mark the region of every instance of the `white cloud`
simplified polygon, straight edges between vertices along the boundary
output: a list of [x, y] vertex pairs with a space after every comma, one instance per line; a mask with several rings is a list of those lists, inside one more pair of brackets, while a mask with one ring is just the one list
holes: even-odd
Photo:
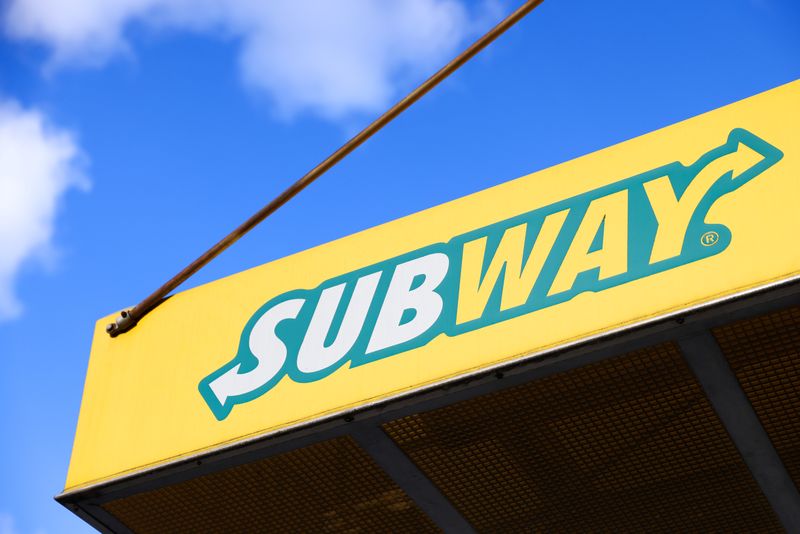
[[395, 87], [409, 76], [427, 72], [444, 61], [484, 18], [496, 15], [497, 0], [485, 0], [481, 5], [482, 16], [471, 14], [461, 0], [52, 0], [10, 0], [5, 17], [6, 30], [12, 37], [40, 42], [52, 48], [52, 64], [57, 67], [67, 64], [98, 65], [121, 53], [131, 51], [124, 32], [132, 23], [154, 28], [206, 32], [235, 37], [240, 43], [239, 61], [243, 79], [250, 86], [267, 94], [282, 114], [310, 111], [329, 118], [338, 118], [348, 113], [381, 110], [395, 97]]
[[52, 239], [56, 212], [62, 195], [71, 187], [85, 187], [88, 183], [80, 172], [80, 154], [72, 135], [49, 124], [40, 111], [22, 108], [14, 102], [0, 99], [0, 320], [16, 317], [21, 311], [21, 305], [15, 294], [14, 283], [22, 267], [29, 261], [44, 261], [53, 250]]

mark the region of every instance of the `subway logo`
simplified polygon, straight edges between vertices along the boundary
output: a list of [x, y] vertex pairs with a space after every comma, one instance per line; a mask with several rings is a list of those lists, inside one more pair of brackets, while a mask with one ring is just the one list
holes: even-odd
[[570, 300], [582, 292], [598, 292], [724, 252], [733, 239], [728, 227], [704, 220], [715, 202], [760, 175], [784, 156], [780, 150], [744, 129], [733, 129], [724, 144], [707, 152], [688, 167], [678, 161], [467, 233], [328, 280], [315, 289], [299, 289], [282, 294], [261, 306], [244, 326], [235, 357], [200, 381], [199, 392], [217, 419], [224, 420], [235, 406], [263, 395], [285, 378], [300, 383], [321, 380], [346, 364], [357, 367], [425, 345], [438, 335], [455, 336]]

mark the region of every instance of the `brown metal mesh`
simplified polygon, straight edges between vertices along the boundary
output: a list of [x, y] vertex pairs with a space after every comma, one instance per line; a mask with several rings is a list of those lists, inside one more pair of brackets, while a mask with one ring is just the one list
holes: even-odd
[[237, 533], [275, 532], [306, 533], [438, 532], [436, 527], [351, 439], [344, 437], [324, 442], [252, 463], [235, 467], [177, 484], [106, 503], [103, 507], [133, 531], [139, 533]]
[[794, 307], [715, 329], [714, 334], [782, 460], [797, 486], [800, 479], [800, 307]]
[[764, 497], [676, 348], [670, 344], [604, 361], [468, 401], [387, 423], [385, 430], [480, 532], [695, 531], [782, 531]]

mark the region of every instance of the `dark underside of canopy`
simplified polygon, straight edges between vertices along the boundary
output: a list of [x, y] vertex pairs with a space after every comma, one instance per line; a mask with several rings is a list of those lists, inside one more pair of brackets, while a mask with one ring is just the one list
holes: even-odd
[[795, 283], [761, 292], [504, 368], [298, 429], [192, 459], [148, 473], [59, 497], [61, 502], [101, 531], [148, 533], [201, 532], [456, 532], [717, 531], [800, 532], [800, 286]]

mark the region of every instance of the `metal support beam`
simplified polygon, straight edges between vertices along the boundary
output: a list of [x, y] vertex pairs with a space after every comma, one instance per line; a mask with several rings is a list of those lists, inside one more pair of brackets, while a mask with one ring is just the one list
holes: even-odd
[[427, 514], [434, 523], [446, 533], [475, 533], [474, 529], [439, 490], [418, 468], [379, 426], [365, 424], [356, 426], [352, 434], [358, 443], [405, 493]]
[[800, 533], [800, 495], [746, 395], [712, 334], [708, 330], [678, 341], [685, 358], [745, 462], [785, 529], [791, 533]]

